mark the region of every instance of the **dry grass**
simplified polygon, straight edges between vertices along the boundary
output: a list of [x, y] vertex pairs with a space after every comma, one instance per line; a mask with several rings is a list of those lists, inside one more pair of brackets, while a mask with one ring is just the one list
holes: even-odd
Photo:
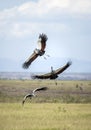
[[1, 103], [0, 106], [0, 130], [91, 130], [91, 104], [69, 104], [51, 103], [41, 103], [43, 104], [37, 103], [30, 103], [32, 104], [27, 103], [24, 107], [20, 106], [22, 105], [18, 103]]
[[[0, 130], [91, 130], [91, 81], [56, 81], [58, 82], [57, 87], [54, 82], [55, 81], [46, 80], [42, 81], [36, 80], [0, 80]], [[37, 87], [42, 87], [45, 86], [49, 88], [47, 91], [43, 92], [38, 92], [38, 96], [37, 97], [32, 99], [31, 104], [29, 100], [28, 99], [23, 108], [21, 102], [22, 100], [25, 95], [26, 94], [30, 92]]]
[[[45, 80], [41, 81], [37, 80], [0, 80], [0, 102], [21, 102], [23, 98], [26, 94], [31, 92], [34, 89], [38, 87], [44, 87], [44, 86], [48, 87], [48, 90], [44, 92], [42, 91], [37, 93], [38, 96], [37, 97], [32, 99], [31, 102], [39, 102], [37, 103], [44, 102], [48, 102], [52, 103], [56, 102], [67, 103], [91, 103], [91, 81], [57, 81], [57, 85], [55, 85], [55, 82], [51, 80]], [[28, 99], [27, 103], [29, 101]]]

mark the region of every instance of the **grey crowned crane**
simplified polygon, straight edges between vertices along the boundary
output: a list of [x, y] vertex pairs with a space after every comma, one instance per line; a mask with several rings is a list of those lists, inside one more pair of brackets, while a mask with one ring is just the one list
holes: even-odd
[[[29, 68], [29, 67], [34, 60], [39, 56], [43, 56], [45, 54], [46, 42], [48, 40], [47, 35], [42, 33], [41, 35], [40, 33], [38, 40], [38, 44], [39, 48], [38, 49], [36, 48], [29, 58], [23, 63], [22, 67], [25, 69]], [[49, 56], [48, 54], [47, 56]]]
[[41, 88], [37, 88], [32, 91], [32, 93], [30, 93], [24, 96], [22, 103], [23, 106], [27, 98], [30, 98], [31, 100], [31, 98], [36, 96], [35, 93], [35, 92], [43, 90], [47, 90], [49, 88], [45, 87], [39, 87]]
[[40, 75], [32, 75], [31, 77], [34, 79], [54, 79], [58, 78], [59, 73], [60, 74], [68, 68], [72, 63], [73, 62], [69, 61], [66, 63], [67, 64], [62, 67], [56, 70], [53, 70], [53, 67], [51, 67], [51, 72], [49, 73], [44, 74]]

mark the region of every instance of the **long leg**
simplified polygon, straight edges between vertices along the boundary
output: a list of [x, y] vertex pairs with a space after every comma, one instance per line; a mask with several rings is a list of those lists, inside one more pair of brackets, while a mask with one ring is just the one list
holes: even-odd
[[55, 80], [55, 85], [57, 85], [57, 81], [55, 79], [54, 82]]

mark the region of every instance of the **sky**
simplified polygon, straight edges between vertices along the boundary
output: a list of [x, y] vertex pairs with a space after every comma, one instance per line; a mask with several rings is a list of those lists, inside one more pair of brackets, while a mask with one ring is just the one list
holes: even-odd
[[[0, 64], [0, 72], [3, 71], [22, 71], [26, 72], [37, 71], [50, 71], [50, 67], [53, 66], [55, 70], [56, 69], [64, 65], [69, 60], [73, 61], [72, 62], [72, 66], [65, 72], [91, 72], [91, 17], [91, 0], [14, 0], [16, 1], [8, 0], [2, 0], [4, 1], [0, 1]], [[46, 54], [47, 54], [51, 55], [49, 56], [46, 61], [43, 57], [38, 57], [37, 60], [32, 63], [30, 68], [27, 70], [23, 70], [22, 68], [22, 64], [32, 53], [36, 47], [39, 34], [42, 34], [40, 33], [45, 33], [48, 37], [48, 39], [46, 49]]]

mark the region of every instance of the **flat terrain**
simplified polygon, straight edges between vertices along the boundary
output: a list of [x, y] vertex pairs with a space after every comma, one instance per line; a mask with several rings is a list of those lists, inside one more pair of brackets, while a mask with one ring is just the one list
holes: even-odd
[[23, 108], [20, 103], [0, 103], [0, 130], [91, 130], [91, 104], [70, 104], [52, 103], [27, 103]]
[[23, 98], [26, 94], [31, 93], [32, 90], [39, 87], [48, 87], [48, 90], [46, 91], [37, 92], [37, 97], [36, 97], [31, 100], [27, 100], [26, 102], [35, 102], [39, 103], [43, 102], [50, 103], [91, 103], [91, 81], [62, 81], [58, 80], [56, 85], [54, 80], [21, 80], [0, 80], [0, 102], [16, 102], [21, 102]]
[[[56, 86], [54, 79], [53, 81], [47, 80], [42, 81], [36, 80], [0, 80], [0, 130], [91, 130], [91, 81], [57, 81], [57, 85]], [[48, 90], [39, 92], [37, 92], [37, 97], [33, 98], [30, 101], [29, 99], [26, 101], [24, 106], [22, 106], [22, 100], [25, 95], [30, 92], [37, 87], [48, 87]]]

